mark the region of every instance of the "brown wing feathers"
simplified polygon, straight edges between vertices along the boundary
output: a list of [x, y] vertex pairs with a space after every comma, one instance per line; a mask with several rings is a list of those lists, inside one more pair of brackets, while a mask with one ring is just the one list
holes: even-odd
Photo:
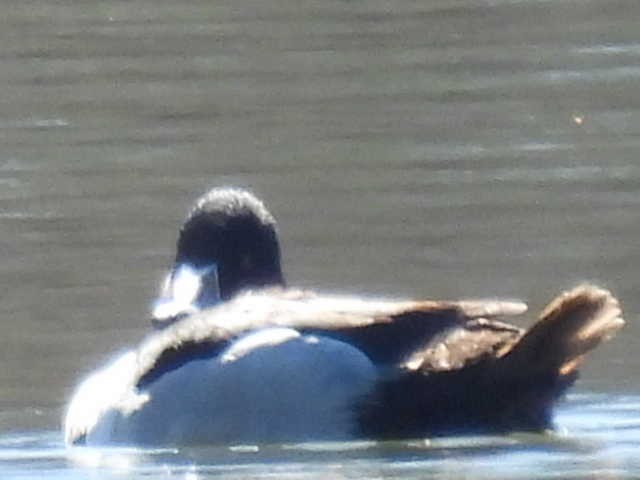
[[553, 372], [558, 375], [571, 375], [581, 363], [587, 353], [616, 333], [624, 324], [619, 303], [609, 291], [588, 285], [583, 285], [562, 294], [555, 299], [543, 310], [537, 323], [504, 355], [505, 371], [525, 369], [529, 371]]
[[[491, 323], [478, 317], [520, 314], [527, 308], [520, 302], [478, 301], [453, 302], [437, 301], [377, 301], [339, 296], [333, 297], [319, 296], [307, 291], [277, 289], [243, 295], [221, 305], [177, 322], [147, 338], [138, 349], [139, 379], [138, 385], [142, 385], [166, 371], [178, 367], [193, 358], [213, 356], [226, 346], [227, 342], [248, 331], [265, 327], [282, 326], [344, 339], [359, 348], [376, 363], [397, 364], [436, 337], [457, 328], [463, 328], [470, 322], [471, 329]], [[484, 335], [487, 339], [495, 329], [489, 327]]]
[[474, 333], [470, 323], [462, 330], [448, 332], [414, 354], [408, 363], [406, 373], [382, 383], [374, 396], [363, 402], [361, 410], [361, 427], [366, 434], [380, 436], [436, 435], [458, 433], [544, 429], [552, 426], [552, 410], [554, 403], [577, 378], [577, 369], [587, 353], [624, 326], [618, 301], [608, 291], [592, 286], [584, 285], [562, 294], [550, 303], [534, 326], [523, 334], [514, 328], [496, 329], [483, 340], [478, 340], [498, 325], [491, 321]]

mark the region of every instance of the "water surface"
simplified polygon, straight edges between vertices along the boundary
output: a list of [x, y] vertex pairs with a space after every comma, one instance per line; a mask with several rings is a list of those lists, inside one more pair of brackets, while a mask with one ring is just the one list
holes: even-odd
[[610, 399], [595, 395], [572, 396], [559, 413], [557, 432], [544, 434], [520, 434], [458, 438], [418, 439], [379, 443], [370, 441], [335, 443], [317, 443], [274, 445], [236, 445], [220, 447], [145, 450], [120, 448], [96, 449], [78, 447], [65, 449], [57, 434], [49, 432], [7, 435], [0, 438], [0, 460], [3, 464], [3, 474], [15, 478], [175, 478], [188, 480], [214, 478], [236, 479], [253, 478], [290, 478], [301, 479], [356, 478], [414, 479], [423, 478], [453, 479], [466, 478], [482, 479], [569, 478], [637, 478], [640, 461], [637, 456], [640, 420], [636, 412], [640, 406], [640, 397], [618, 396], [613, 404]]
[[498, 467], [503, 477], [555, 476], [626, 478], [640, 473], [631, 451], [637, 446], [638, 322], [637, 270], [640, 265], [640, 134], [640, 44], [637, 29], [640, 5], [634, 1], [549, 0], [545, 1], [236, 1], [9, 1], [0, 20], [0, 281], [3, 293], [0, 305], [0, 418], [2, 454], [0, 477], [122, 475], [117, 468], [93, 471], [63, 448], [57, 431], [64, 405], [77, 381], [112, 354], [139, 339], [148, 328], [148, 305], [171, 258], [176, 231], [192, 200], [213, 185], [248, 185], [264, 198], [279, 220], [286, 271], [291, 284], [373, 295], [443, 298], [495, 296], [526, 299], [535, 313], [557, 292], [587, 279], [608, 286], [621, 298], [629, 325], [614, 341], [598, 350], [585, 367], [574, 398], [561, 410], [560, 424], [570, 425], [568, 437], [486, 439], [446, 447], [398, 444], [317, 452], [270, 450], [250, 453], [219, 450], [185, 457], [183, 453], [126, 453], [136, 476], [285, 476], [485, 478]]

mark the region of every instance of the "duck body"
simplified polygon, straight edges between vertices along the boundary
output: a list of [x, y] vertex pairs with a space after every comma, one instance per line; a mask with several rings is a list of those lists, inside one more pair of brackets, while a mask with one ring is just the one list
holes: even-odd
[[[95, 417], [82, 442], [88, 445], [126, 444], [149, 445], [168, 445], [294, 441], [309, 439], [351, 439], [357, 434], [354, 406], [358, 399], [370, 394], [376, 379], [376, 371], [371, 361], [358, 350], [347, 344], [334, 339], [301, 334], [293, 329], [274, 327], [253, 331], [239, 337], [216, 355], [194, 359], [166, 372], [143, 386], [131, 384], [115, 398], [108, 399], [103, 412]], [[115, 376], [121, 373], [124, 363], [130, 371], [135, 371], [135, 359], [129, 351], [105, 369]], [[101, 372], [88, 379], [90, 389], [107, 376]], [[70, 408], [66, 425], [73, 425], [79, 413]], [[73, 436], [72, 429], [68, 429], [67, 436]]]
[[520, 430], [541, 430], [552, 426], [553, 405], [577, 377], [578, 368], [587, 353], [623, 326], [618, 301], [607, 291], [587, 284], [562, 294], [552, 301], [528, 331], [502, 322], [501, 318], [522, 314], [527, 308], [522, 302], [484, 301], [389, 301], [340, 296], [328, 296], [286, 287], [281, 271], [275, 221], [261, 203], [249, 193], [233, 189], [214, 189], [197, 202], [180, 232], [178, 252], [152, 313], [155, 329], [136, 346], [86, 378], [74, 393], [63, 422], [67, 444], [108, 445], [175, 445], [391, 438]]
[[547, 307], [533, 327], [526, 331], [493, 318], [521, 313], [525, 306], [517, 302], [477, 301], [443, 302], [421, 301], [370, 301], [345, 297], [323, 297], [309, 292], [277, 289], [246, 293], [221, 304], [183, 318], [147, 336], [135, 350], [126, 352], [83, 382], [72, 400], [65, 419], [65, 438], [69, 444], [106, 445], [174, 445], [389, 438], [514, 431], [538, 431], [552, 427], [552, 406], [577, 377], [577, 369], [587, 352], [622, 326], [618, 304], [608, 291], [584, 285], [559, 296]]

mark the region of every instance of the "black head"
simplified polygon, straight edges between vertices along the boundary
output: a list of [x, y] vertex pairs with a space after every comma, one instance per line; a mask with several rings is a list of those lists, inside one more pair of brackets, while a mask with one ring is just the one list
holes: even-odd
[[230, 299], [241, 291], [269, 286], [284, 286], [284, 281], [280, 260], [280, 251], [275, 220], [261, 201], [248, 191], [235, 188], [214, 188], [199, 199], [188, 215], [180, 231], [175, 262], [167, 279], [154, 313], [154, 321], [164, 323], [186, 313], [213, 305], [218, 302]]

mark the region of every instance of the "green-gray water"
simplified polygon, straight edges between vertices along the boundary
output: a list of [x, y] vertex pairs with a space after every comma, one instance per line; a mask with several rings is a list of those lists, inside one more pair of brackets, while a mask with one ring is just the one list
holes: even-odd
[[[294, 1], [8, 1], [0, 19], [0, 355], [0, 478], [214, 477], [429, 478], [638, 478], [640, 356], [638, 352], [640, 188], [640, 3], [633, 1]], [[177, 229], [192, 200], [215, 184], [247, 185], [265, 200], [280, 222], [285, 268], [291, 285], [371, 295], [438, 298], [497, 296], [527, 300], [534, 314], [559, 290], [589, 279], [612, 289], [622, 300], [628, 327], [593, 355], [568, 402], [560, 410], [558, 435], [440, 440], [433, 443], [356, 444], [316, 448], [302, 446], [172, 452], [80, 452], [64, 450], [58, 429], [64, 405], [77, 381], [112, 354], [139, 339], [148, 328], [148, 305], [171, 258]]]

